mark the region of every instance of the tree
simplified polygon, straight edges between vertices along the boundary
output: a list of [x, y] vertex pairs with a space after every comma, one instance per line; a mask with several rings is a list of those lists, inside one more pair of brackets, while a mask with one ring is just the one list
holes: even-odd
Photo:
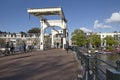
[[5, 45], [5, 40], [1, 38], [0, 39], [0, 47], [4, 45]]
[[85, 46], [86, 44], [86, 34], [84, 33], [85, 32], [79, 29], [75, 29], [77, 30], [73, 30], [75, 31], [71, 33], [73, 34], [71, 34], [72, 36], [71, 40], [76, 42], [74, 43], [79, 46]]
[[94, 47], [95, 48], [99, 48], [101, 43], [100, 35], [95, 34], [91, 34], [91, 40], [90, 38], [91, 42], [91, 43]]
[[88, 36], [87, 34], [87, 39], [86, 48], [92, 48], [92, 42], [93, 32], [90, 32]]
[[28, 29], [28, 33], [40, 33], [40, 29], [36, 27], [33, 28], [29, 30]]
[[113, 38], [115, 37], [110, 36], [106, 36], [105, 39], [108, 46], [117, 45], [118, 43], [118, 41]]
[[115, 48], [112, 46], [118, 45], [118, 41], [113, 38], [115, 37], [110, 36], [106, 36], [105, 41], [106, 39], [107, 49], [109, 50], [113, 50]]

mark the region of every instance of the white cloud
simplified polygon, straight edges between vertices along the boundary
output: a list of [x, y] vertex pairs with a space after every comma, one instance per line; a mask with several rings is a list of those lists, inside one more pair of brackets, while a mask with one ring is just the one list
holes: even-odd
[[116, 13], [118, 12], [115, 13], [114, 12], [110, 18], [105, 20], [107, 23], [115, 22], [120, 23], [120, 12]]
[[103, 29], [108, 28], [112, 28], [112, 26], [106, 25], [105, 26], [102, 22], [101, 24], [97, 19], [94, 23], [94, 27], [95, 29], [98, 28]]
[[79, 29], [82, 30], [85, 32], [91, 32], [93, 31], [84, 27], [83, 27]]

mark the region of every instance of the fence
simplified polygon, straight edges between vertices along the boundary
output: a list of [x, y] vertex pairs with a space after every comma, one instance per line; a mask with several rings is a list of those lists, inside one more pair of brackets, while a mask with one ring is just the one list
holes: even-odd
[[[81, 63], [84, 69], [82, 70], [84, 70], [83, 73], [83, 80], [120, 80], [120, 60], [117, 60], [116, 63], [116, 67], [115, 65], [111, 65], [111, 64], [103, 60], [99, 59], [97, 53], [94, 55], [87, 55], [89, 54], [86, 55], [83, 53], [81, 49], [80, 49], [76, 46], [77, 47], [73, 47], [73, 51], [75, 51], [77, 56], [77, 58]], [[100, 65], [103, 64], [105, 65]]]

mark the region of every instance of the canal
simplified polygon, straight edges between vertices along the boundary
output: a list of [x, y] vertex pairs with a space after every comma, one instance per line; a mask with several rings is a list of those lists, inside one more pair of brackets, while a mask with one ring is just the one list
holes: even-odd
[[120, 59], [120, 54], [114, 53], [112, 54], [99, 54], [99, 57], [100, 59], [105, 61], [111, 64], [112, 65], [116, 65], [116, 61]]

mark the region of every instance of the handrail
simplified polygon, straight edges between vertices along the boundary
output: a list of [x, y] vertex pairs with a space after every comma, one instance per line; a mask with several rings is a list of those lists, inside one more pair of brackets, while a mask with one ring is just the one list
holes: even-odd
[[116, 66], [114, 66], [110, 64], [105, 61], [98, 58], [94, 58], [102, 62], [115, 69], [117, 69]]
[[[119, 72], [118, 75], [120, 76], [120, 60], [117, 60], [116, 62], [117, 66], [112, 65], [109, 63], [105, 61], [98, 58], [97, 57], [97, 56], [86, 55], [79, 51], [78, 47], [74, 47], [77, 48], [73, 50], [77, 53], [77, 57], [79, 61], [81, 61], [82, 64], [85, 64], [83, 65], [85, 69], [84, 68], [85, 72], [84, 70], [83, 80], [109, 80], [109, 77], [107, 76], [112, 76], [106, 71], [107, 72], [103, 71], [99, 66], [98, 68], [99, 63], [97, 62], [101, 62], [112, 68], [117, 72]], [[103, 79], [99, 78], [99, 76], [105, 76], [105, 78], [101, 78]], [[98, 73], [102, 72], [103, 74], [102, 75]], [[120, 78], [118, 79], [114, 79], [116, 80], [120, 80]], [[93, 74], [93, 78], [92, 76]], [[114, 72], [113, 73], [114, 75]]]
[[87, 57], [90, 59], [94, 59], [102, 62], [106, 64], [112, 68], [117, 69], [117, 67], [113, 65], [112, 65], [105, 61], [95, 57]]

